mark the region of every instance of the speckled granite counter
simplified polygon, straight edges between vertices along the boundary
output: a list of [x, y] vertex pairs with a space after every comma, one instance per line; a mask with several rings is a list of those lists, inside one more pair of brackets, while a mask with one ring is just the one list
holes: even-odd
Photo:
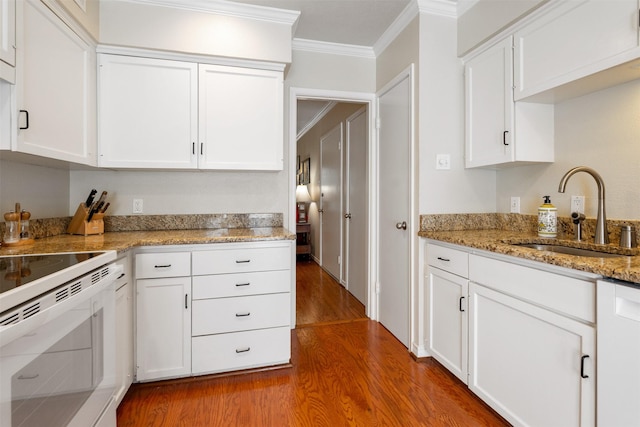
[[264, 227], [260, 228], [230, 228], [186, 230], [137, 231], [115, 232], [108, 232], [102, 235], [87, 236], [61, 235], [37, 239], [34, 245], [14, 248], [0, 247], [0, 255], [34, 254], [60, 252], [72, 252], [114, 250], [121, 252], [134, 247], [143, 246], [176, 245], [218, 243], [241, 242], [276, 240], [295, 240], [296, 234], [281, 227]]
[[[607, 277], [636, 283], [640, 283], [640, 249], [625, 249], [618, 247], [616, 242], [606, 246], [589, 243], [591, 240], [580, 242], [573, 241], [571, 235], [562, 232], [557, 239], [549, 239], [539, 238], [535, 232], [530, 227], [519, 224], [516, 230], [502, 228], [499, 223], [491, 223], [491, 227], [497, 226], [502, 229], [465, 229], [459, 224], [455, 226], [455, 230], [443, 230], [442, 221], [434, 221], [440, 224], [438, 230], [424, 225], [428, 223], [433, 223], [433, 218], [426, 220], [423, 215], [419, 236], [421, 237], [487, 251], [526, 259], [601, 275]], [[553, 244], [557, 243], [568, 246], [629, 255], [618, 257], [609, 258], [591, 257], [583, 257], [550, 252], [515, 246], [518, 243], [538, 243]], [[479, 221], [476, 217], [472, 223], [488, 224], [486, 221]]]

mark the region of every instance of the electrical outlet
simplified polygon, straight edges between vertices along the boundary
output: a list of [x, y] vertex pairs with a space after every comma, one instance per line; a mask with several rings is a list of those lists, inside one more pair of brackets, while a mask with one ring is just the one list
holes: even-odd
[[510, 212], [513, 213], [520, 213], [520, 197], [514, 197], [511, 197], [510, 208]]
[[571, 202], [570, 211], [571, 213], [576, 212], [583, 214], [585, 213], [585, 196], [571, 196]]
[[132, 212], [135, 214], [142, 214], [143, 212], [143, 199], [133, 199], [133, 207]]

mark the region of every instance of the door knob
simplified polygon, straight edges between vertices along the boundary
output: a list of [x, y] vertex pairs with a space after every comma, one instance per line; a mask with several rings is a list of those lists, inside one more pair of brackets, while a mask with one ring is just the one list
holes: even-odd
[[407, 229], [407, 225], [406, 221], [402, 221], [404, 222], [400, 222], [396, 223], [396, 227], [398, 230], [403, 229], [401, 230], [405, 230]]
[[318, 211], [319, 213], [323, 213], [324, 210], [323, 209], [319, 209]]
[[344, 218], [347, 219], [351, 219], [351, 215], [350, 213], [346, 213], [345, 215], [344, 213]]

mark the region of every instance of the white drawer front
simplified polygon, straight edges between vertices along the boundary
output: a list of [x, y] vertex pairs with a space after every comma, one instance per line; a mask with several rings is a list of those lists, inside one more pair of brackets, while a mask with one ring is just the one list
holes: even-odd
[[292, 261], [291, 245], [274, 247], [226, 249], [203, 251], [193, 251], [193, 275], [219, 274], [249, 272], [280, 270], [290, 270]]
[[462, 277], [468, 277], [468, 253], [450, 248], [432, 244], [427, 244], [427, 264], [434, 266]]
[[252, 295], [290, 292], [291, 288], [290, 279], [291, 272], [287, 270], [277, 271], [215, 275], [197, 276], [193, 277], [192, 286], [192, 298], [195, 300], [213, 298], [243, 296]]
[[166, 253], [160, 253], [138, 254], [136, 256], [135, 263], [136, 279], [145, 278], [178, 277], [191, 275], [191, 254], [188, 252], [168, 252]]
[[192, 310], [192, 335], [195, 336], [284, 326], [290, 326], [290, 293], [274, 294], [228, 298], [200, 300], [193, 301]]
[[192, 341], [192, 364], [193, 374], [211, 373], [287, 363], [290, 361], [290, 349], [291, 333], [289, 327], [276, 328], [198, 337], [194, 337]]
[[562, 313], [590, 322], [595, 323], [595, 283], [515, 264], [471, 254], [469, 261], [469, 280], [482, 285], [553, 310]]

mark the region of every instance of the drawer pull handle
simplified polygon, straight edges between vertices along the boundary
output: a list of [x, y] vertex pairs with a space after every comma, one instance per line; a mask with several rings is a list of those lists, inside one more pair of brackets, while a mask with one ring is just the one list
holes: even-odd
[[241, 353], [248, 352], [250, 351], [250, 347], [248, 347], [244, 349], [237, 349], [235, 350], [237, 354]]
[[185, 309], [188, 309], [188, 294], [185, 294]]
[[245, 313], [236, 313], [235, 317], [246, 317], [250, 316], [251, 313], [249, 312]]
[[234, 261], [238, 264], [245, 263], [250, 263], [250, 259], [246, 260], [238, 260]]
[[173, 265], [169, 264], [165, 264], [167, 265], [155, 265], [154, 268], [169, 268]]
[[583, 355], [581, 358], [581, 378], [585, 379], [590, 377], [587, 375], [585, 375], [585, 359], [589, 358], [589, 355]]
[[248, 283], [238, 283], [235, 285], [236, 287], [249, 286], [250, 284], [250, 282], [246, 282]]
[[39, 377], [39, 374], [35, 374], [36, 375], [24, 376], [26, 375], [21, 375], [17, 378], [20, 380], [31, 380]]
[[460, 312], [464, 312], [465, 311], [463, 307], [463, 300], [466, 298], [463, 296], [459, 298], [459, 310]]
[[127, 274], [123, 273], [115, 280], [118, 280], [122, 278]]
[[450, 259], [445, 258], [441, 257], [437, 257], [438, 260], [446, 262], [450, 262]]

